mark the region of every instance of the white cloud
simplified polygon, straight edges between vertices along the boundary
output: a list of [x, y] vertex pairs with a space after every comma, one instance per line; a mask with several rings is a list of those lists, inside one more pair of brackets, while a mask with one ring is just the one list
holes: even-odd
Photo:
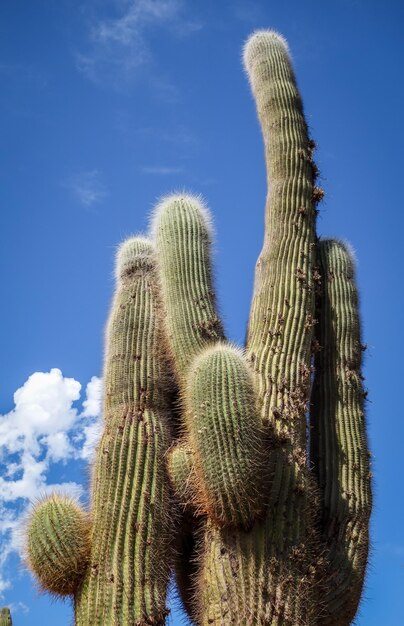
[[83, 401], [83, 407], [84, 409], [82, 413], [82, 417], [95, 417], [99, 416], [101, 412], [102, 394], [102, 383], [101, 379], [96, 376], [92, 376], [91, 381], [87, 384], [86, 391], [86, 400]]
[[87, 386], [82, 412], [74, 405], [80, 398], [81, 384], [73, 378], [64, 377], [59, 369], [55, 368], [47, 372], [35, 372], [14, 394], [14, 408], [0, 418], [0, 595], [10, 584], [4, 571], [10, 553], [21, 552], [21, 526], [30, 502], [54, 490], [79, 497], [83, 490], [81, 485], [73, 482], [50, 483], [48, 475], [54, 463], [65, 463], [72, 459], [90, 459], [93, 452], [100, 432], [100, 423], [102, 384], [100, 379], [94, 376]]
[[100, 173], [97, 169], [93, 169], [93, 170], [81, 172], [71, 177], [65, 182], [63, 186], [69, 189], [80, 203], [81, 204], [86, 207], [90, 207], [95, 204], [99, 203], [107, 197], [107, 192]]
[[135, 76], [138, 69], [148, 63], [152, 57], [152, 51], [146, 39], [146, 32], [158, 28], [168, 29], [178, 36], [187, 36], [200, 29], [202, 25], [198, 21], [184, 19], [183, 14], [184, 0], [116, 0], [114, 4], [118, 10], [118, 16], [111, 18], [94, 20], [90, 26], [88, 50], [84, 53], [77, 53], [76, 60], [78, 69], [91, 80], [96, 83], [110, 82], [116, 85], [121, 81], [130, 82]]
[[[86, 386], [86, 399], [83, 403], [83, 408], [82, 417], [96, 418], [101, 414], [102, 396], [102, 380], [94, 375]], [[102, 425], [101, 420], [95, 419], [86, 424], [82, 431], [82, 439], [83, 441], [80, 453], [80, 457], [86, 460], [90, 459], [101, 435]]]

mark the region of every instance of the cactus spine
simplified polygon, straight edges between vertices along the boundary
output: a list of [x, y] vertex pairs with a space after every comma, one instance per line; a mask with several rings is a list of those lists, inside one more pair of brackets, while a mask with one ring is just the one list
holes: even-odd
[[[316, 185], [317, 169], [286, 42], [274, 31], [257, 31], [245, 46], [244, 60], [256, 102], [264, 139], [268, 185], [263, 248], [258, 259], [245, 352], [228, 343], [217, 311], [210, 254], [211, 226], [209, 212], [198, 197], [182, 194], [166, 197], [156, 208], [149, 240], [134, 238], [125, 243], [118, 254], [117, 270], [118, 286], [108, 327], [105, 375], [105, 424], [93, 471], [90, 545], [81, 561], [84, 574], [72, 583], [77, 626], [124, 626], [162, 625], [165, 621], [165, 595], [172, 558], [173, 526], [171, 487], [176, 496], [180, 520], [176, 548], [177, 581], [186, 610], [196, 626], [348, 626], [355, 617], [362, 590], [368, 551], [368, 525], [371, 507], [371, 485], [364, 416], [359, 315], [353, 261], [346, 246], [335, 240], [319, 241], [315, 229], [316, 207], [324, 192]], [[55, 556], [71, 538], [59, 519], [45, 551], [42, 540], [47, 534], [45, 515], [56, 516], [48, 500], [33, 511], [30, 527], [32, 567], [41, 578], [35, 563], [46, 559], [48, 570], [57, 571]]]
[[9, 608], [2, 608], [0, 611], [0, 626], [12, 626], [12, 622], [11, 613]]

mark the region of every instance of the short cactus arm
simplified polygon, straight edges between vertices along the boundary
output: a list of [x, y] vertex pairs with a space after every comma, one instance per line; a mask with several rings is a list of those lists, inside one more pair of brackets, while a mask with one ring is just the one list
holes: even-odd
[[355, 615], [361, 594], [368, 553], [368, 524], [371, 507], [371, 490], [369, 460], [365, 426], [364, 405], [364, 392], [361, 373], [362, 351], [354, 261], [350, 251], [345, 244], [335, 240], [323, 240], [319, 246], [319, 259], [322, 278], [322, 290], [319, 306], [319, 323], [316, 331], [318, 340], [315, 361], [315, 371], [311, 408], [311, 456], [321, 493], [323, 538], [329, 552], [329, 569], [327, 576], [329, 587], [324, 615], [320, 622], [321, 626], [342, 626], [350, 624]]
[[12, 620], [11, 613], [9, 608], [2, 608], [0, 611], [0, 626], [12, 626]]
[[90, 522], [89, 515], [78, 504], [68, 497], [56, 493], [34, 505], [30, 515], [27, 528], [26, 547], [26, 558], [29, 568], [38, 580], [40, 588], [56, 595], [64, 596], [74, 594], [79, 586], [88, 564], [90, 556]]
[[146, 239], [136, 237], [125, 242], [119, 251], [117, 259], [117, 288], [108, 324], [104, 379], [104, 431], [97, 449], [92, 481], [92, 509], [93, 525], [90, 564], [82, 585], [75, 596], [76, 626], [104, 626], [108, 624], [164, 624], [166, 612], [166, 594], [173, 554], [172, 524], [173, 520], [172, 498], [165, 472], [165, 456], [171, 443], [169, 410], [171, 381], [162, 334], [162, 314], [155, 270], [155, 257], [152, 244]]
[[192, 363], [184, 395], [185, 413], [185, 426], [190, 445], [194, 452], [194, 465], [195, 483], [200, 487], [194, 491], [196, 507], [218, 525], [248, 527], [262, 514], [265, 505], [269, 479], [267, 441], [260, 419], [253, 376], [241, 350], [225, 344], [219, 343], [204, 350]]

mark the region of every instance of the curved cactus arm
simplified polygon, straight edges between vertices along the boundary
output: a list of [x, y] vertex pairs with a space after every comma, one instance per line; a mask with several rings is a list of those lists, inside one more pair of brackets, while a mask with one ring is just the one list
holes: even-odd
[[344, 626], [350, 624], [356, 613], [361, 594], [368, 553], [368, 525], [371, 508], [371, 489], [369, 459], [366, 435], [364, 408], [364, 392], [361, 373], [362, 351], [357, 289], [355, 282], [354, 260], [349, 248], [338, 240], [323, 240], [319, 246], [319, 259], [323, 285], [319, 309], [319, 323], [316, 333], [319, 346], [315, 359], [315, 375], [312, 394], [311, 419], [311, 456], [321, 493], [323, 539], [329, 552], [329, 570], [327, 574], [329, 589], [324, 617], [320, 621], [321, 626]]
[[12, 626], [12, 620], [11, 613], [9, 608], [3, 607], [5, 608], [1, 608], [0, 613], [0, 626]]
[[57, 595], [64, 596], [73, 594], [77, 589], [84, 574], [90, 558], [90, 523], [89, 516], [74, 500], [56, 493], [34, 505], [29, 517], [26, 536], [26, 558], [28, 566], [37, 579], [41, 588]]
[[107, 329], [104, 381], [104, 431], [97, 449], [92, 479], [92, 511], [93, 523], [91, 561], [82, 585], [75, 596], [76, 626], [103, 626], [107, 624], [164, 624], [166, 613], [166, 594], [173, 557], [173, 516], [172, 497], [165, 470], [165, 456], [171, 443], [169, 407], [172, 379], [166, 358], [165, 345], [162, 334], [162, 314], [155, 270], [155, 256], [153, 246], [147, 239], [136, 237], [125, 242], [119, 250], [117, 258], [117, 287]]
[[264, 140], [267, 170], [268, 192], [265, 214], [265, 230], [263, 247], [257, 262], [247, 341], [248, 353], [255, 365], [264, 402], [263, 418], [275, 425], [277, 431], [292, 439], [296, 455], [300, 454], [305, 463], [306, 435], [306, 420], [305, 415], [310, 379], [310, 356], [314, 319], [313, 269], [315, 261], [315, 240], [314, 165], [312, 159], [313, 144], [309, 139], [300, 96], [297, 88], [286, 41], [281, 36], [271, 31], [257, 31], [246, 44], [244, 59], [256, 103]]

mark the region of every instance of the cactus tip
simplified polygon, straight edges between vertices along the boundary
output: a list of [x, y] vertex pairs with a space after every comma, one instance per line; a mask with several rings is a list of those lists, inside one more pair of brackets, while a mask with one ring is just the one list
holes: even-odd
[[269, 47], [277, 47], [283, 50], [287, 55], [290, 60], [291, 55], [287, 40], [279, 33], [273, 30], [260, 29], [253, 32], [246, 41], [243, 47], [243, 64], [248, 75], [256, 58], [263, 52], [267, 51]]
[[356, 252], [352, 244], [348, 241], [333, 237], [321, 237], [320, 241], [320, 245], [326, 246], [330, 251], [330, 249], [334, 251], [334, 254], [345, 257], [345, 261], [348, 265], [353, 275], [356, 272], [357, 258]]
[[123, 273], [127, 272], [129, 268], [134, 268], [139, 262], [150, 259], [150, 257], [153, 253], [153, 246], [151, 241], [143, 235], [135, 235], [125, 240], [118, 246], [116, 254], [115, 275], [117, 281], [121, 278]]

